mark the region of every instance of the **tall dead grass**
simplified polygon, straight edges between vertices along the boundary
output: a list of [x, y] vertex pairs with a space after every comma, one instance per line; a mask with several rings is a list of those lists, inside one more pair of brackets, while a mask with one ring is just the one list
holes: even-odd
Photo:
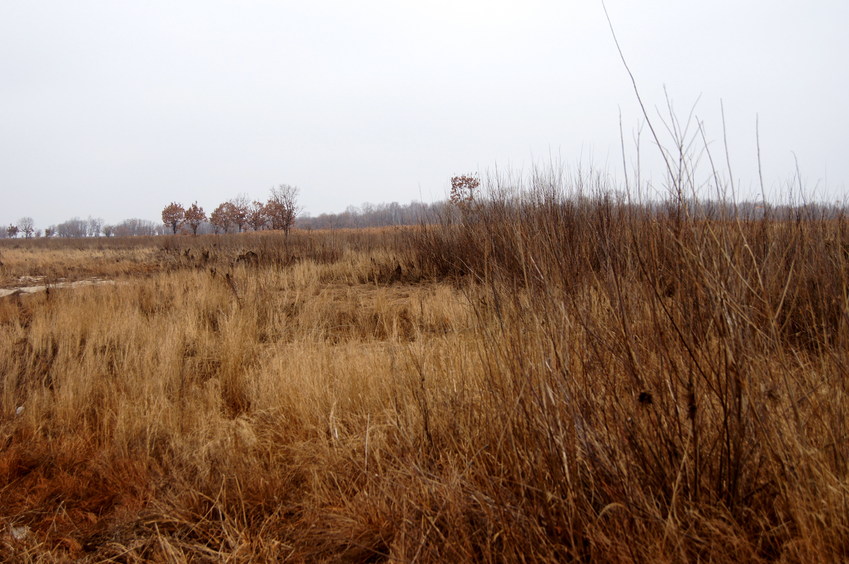
[[116, 273], [119, 284], [0, 299], [0, 549], [8, 560], [175, 561], [229, 560], [394, 561], [743, 560], [837, 561], [849, 553], [847, 353], [849, 232], [846, 218], [744, 219], [671, 213], [618, 200], [598, 184], [580, 192], [557, 179], [534, 177], [524, 191], [498, 190], [442, 224], [397, 230], [163, 238], [143, 243], [155, 267], [144, 276]]
[[669, 559], [835, 561], [847, 557], [847, 463], [849, 444], [845, 424], [848, 413], [845, 378], [849, 347], [849, 223], [844, 215], [819, 217], [799, 207], [794, 219], [743, 220], [730, 214], [721, 220], [617, 201], [607, 192], [565, 194], [538, 180], [523, 193], [502, 192], [481, 203], [450, 229], [425, 229], [421, 238], [423, 261], [432, 272], [474, 279], [487, 329], [479, 343], [485, 357], [485, 387], [494, 419], [482, 428], [498, 430], [486, 443], [498, 462], [486, 473], [505, 476], [497, 492], [512, 499], [526, 521], [512, 525], [515, 539], [531, 524], [547, 532], [512, 555], [529, 554], [539, 545], [559, 546], [561, 558]]

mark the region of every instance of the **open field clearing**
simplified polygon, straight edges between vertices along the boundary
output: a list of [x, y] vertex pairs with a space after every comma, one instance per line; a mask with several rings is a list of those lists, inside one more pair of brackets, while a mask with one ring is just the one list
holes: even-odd
[[849, 552], [849, 219], [819, 217], [800, 208], [796, 219], [694, 219], [684, 210], [653, 211], [603, 198], [572, 199], [539, 190], [516, 200], [494, 198], [468, 207], [439, 226], [385, 229], [145, 238], [0, 242], [0, 288], [15, 288], [25, 276], [55, 281], [110, 280], [96, 284], [0, 297], [0, 555], [8, 561], [340, 561], [441, 562], [502, 561], [840, 561]]

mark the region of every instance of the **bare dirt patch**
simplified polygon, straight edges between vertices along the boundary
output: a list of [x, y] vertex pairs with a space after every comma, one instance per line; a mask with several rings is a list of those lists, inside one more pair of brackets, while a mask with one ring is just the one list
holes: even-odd
[[39, 277], [25, 276], [18, 279], [19, 285], [6, 288], [0, 288], [0, 298], [13, 295], [28, 294], [32, 294], [41, 292], [55, 288], [73, 288], [92, 285], [115, 284], [113, 280], [97, 278], [91, 278], [73, 281], [61, 280], [53, 282], [47, 282], [44, 277]]

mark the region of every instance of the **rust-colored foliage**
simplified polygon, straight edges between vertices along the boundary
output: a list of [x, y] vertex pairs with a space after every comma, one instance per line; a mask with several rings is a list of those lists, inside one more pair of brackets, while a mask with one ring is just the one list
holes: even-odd
[[199, 227], [207, 218], [206, 214], [202, 207], [198, 206], [197, 202], [194, 202], [185, 212], [185, 223], [187, 223], [192, 230], [193, 235], [196, 235]]
[[229, 202], [225, 202], [221, 204], [210, 214], [209, 219], [216, 232], [222, 232], [227, 233], [233, 225], [231, 208], [232, 204]]
[[480, 180], [475, 174], [455, 176], [451, 178], [450, 202], [462, 208], [468, 208], [475, 200], [476, 196], [481, 184]]
[[176, 234], [179, 228], [185, 220], [185, 215], [186, 211], [182, 205], [176, 202], [172, 202], [162, 210], [162, 219], [163, 223], [169, 226], [173, 234]]

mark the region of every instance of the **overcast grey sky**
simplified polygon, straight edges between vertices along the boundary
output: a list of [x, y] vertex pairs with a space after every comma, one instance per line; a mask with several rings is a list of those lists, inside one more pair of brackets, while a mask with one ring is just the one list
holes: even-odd
[[[582, 162], [620, 175], [619, 110], [629, 139], [641, 122], [639, 109], [609, 32], [600, 1], [544, 0], [314, 1], [76, 1], [0, 0], [0, 221], [3, 225], [31, 215], [39, 228], [77, 216], [103, 217], [109, 224], [132, 216], [159, 221], [160, 209], [170, 201], [197, 202], [208, 210], [240, 193], [263, 200], [272, 185], [284, 183], [300, 186], [302, 204], [309, 213], [340, 211], [352, 203], [443, 199], [451, 175], [494, 168], [524, 171], [552, 155], [570, 167]], [[842, 198], [849, 175], [849, 4], [846, 0], [774, 1], [607, 0], [608, 10], [649, 109], [664, 105], [664, 85], [683, 118], [700, 95], [696, 110], [711, 140], [721, 142], [720, 100], [724, 102], [733, 169], [745, 189], [756, 190], [755, 115], [759, 116], [765, 182], [771, 190], [783, 191], [793, 171], [795, 152], [807, 187], [822, 200]]]

